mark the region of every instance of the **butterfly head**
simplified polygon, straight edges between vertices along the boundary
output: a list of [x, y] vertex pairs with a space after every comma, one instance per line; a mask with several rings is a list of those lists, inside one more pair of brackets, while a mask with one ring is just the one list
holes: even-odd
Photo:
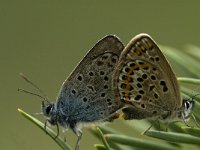
[[57, 113], [56, 108], [54, 103], [50, 102], [49, 101], [46, 105], [44, 101], [42, 101], [42, 111], [45, 117], [46, 116], [47, 117], [47, 121], [52, 125], [56, 125], [57, 123]]
[[182, 103], [182, 110], [179, 118], [183, 119], [184, 121], [188, 121], [189, 120], [191, 115], [191, 111], [192, 111], [195, 105], [195, 102], [193, 98], [191, 99], [193, 100], [188, 99], [184, 99]]

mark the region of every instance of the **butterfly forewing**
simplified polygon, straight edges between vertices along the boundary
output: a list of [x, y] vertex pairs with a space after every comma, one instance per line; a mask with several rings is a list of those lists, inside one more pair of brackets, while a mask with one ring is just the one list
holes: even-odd
[[175, 75], [166, 59], [156, 44], [149, 35], [145, 34], [140, 34], [132, 39], [125, 48], [122, 53], [120, 57], [118, 65], [117, 65], [113, 75], [113, 87], [115, 92], [115, 96], [123, 102], [132, 105], [137, 108], [135, 111], [139, 110], [144, 110], [150, 113], [149, 115], [146, 115], [146, 117], [160, 115], [160, 112], [164, 114], [177, 108], [181, 106], [181, 101], [179, 87]]
[[74, 120], [86, 122], [98, 121], [99, 120], [104, 119], [117, 110], [120, 106], [121, 102], [114, 98], [114, 94], [112, 88], [112, 76], [114, 68], [124, 47], [117, 37], [113, 36], [107, 36], [101, 40], [90, 50], [63, 84], [60, 93], [58, 97], [57, 108], [58, 106], [64, 115], [73, 117]]

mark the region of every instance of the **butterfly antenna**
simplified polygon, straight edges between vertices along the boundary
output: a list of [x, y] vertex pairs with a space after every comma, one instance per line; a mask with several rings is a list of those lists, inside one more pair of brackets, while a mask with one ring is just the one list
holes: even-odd
[[44, 97], [40, 95], [26, 90], [19, 88], [18, 87], [18, 91], [21, 92], [27, 93], [33, 95], [34, 95], [40, 98], [49, 103], [49, 102], [46, 97]]
[[[34, 93], [27, 91], [24, 93], [30, 93], [31, 94], [32, 93], [32, 94], [37, 96], [38, 95], [38, 96], [42, 98], [42, 96], [44, 100], [44, 97], [46, 101], [49, 99], [45, 93], [34, 83], [27, 78], [23, 73], [20, 73], [20, 76], [27, 82], [39, 91], [43, 96], [40, 95], [40, 96], [37, 94], [34, 94]], [[24, 91], [25, 91], [25, 90], [24, 89]]]
[[[200, 126], [196, 119], [195, 115], [193, 114], [195, 113], [191, 113], [192, 119], [193, 117], [194, 122], [199, 129], [200, 127]], [[189, 98], [189, 100], [190, 98], [192, 102], [195, 102], [195, 97], [199, 95], [200, 95], [200, 94], [196, 94]]]
[[199, 96], [200, 94], [196, 94], [191, 97], [191, 101], [195, 101], [195, 97]]

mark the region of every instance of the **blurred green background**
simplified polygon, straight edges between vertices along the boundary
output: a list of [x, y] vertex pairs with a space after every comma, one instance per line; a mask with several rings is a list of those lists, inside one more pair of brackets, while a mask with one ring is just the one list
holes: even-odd
[[[40, 86], [53, 101], [56, 97], [61, 84], [88, 50], [100, 39], [106, 35], [110, 34], [114, 34], [120, 37], [125, 44], [134, 36], [139, 33], [144, 32], [149, 34], [160, 44], [172, 46], [181, 49], [187, 44], [194, 44], [200, 47], [200, 34], [199, 30], [200, 24], [200, 10], [199, 12], [200, 1], [162, 1], [158, 0], [148, 1], [131, 0], [121, 1], [91, 0], [77, 1], [61, 0], [57, 1], [53, 0], [42, 0], [38, 1], [24, 0], [0, 0], [0, 66], [1, 70], [0, 83], [0, 115], [1, 121], [0, 128], [1, 132], [0, 141], [0, 145], [1, 149], [9, 150], [12, 149], [18, 150], [53, 149], [60, 149], [49, 137], [34, 125], [24, 118], [17, 112], [17, 108], [20, 108], [31, 114], [40, 112], [41, 101], [37, 97], [17, 92], [17, 88], [21, 87], [36, 92], [33, 88], [22, 80], [18, 74], [22, 72]], [[80, 149], [94, 149], [93, 144], [99, 143], [87, 129], [84, 129], [83, 138]], [[77, 137], [70, 131], [66, 133], [67, 142], [73, 147]], [[109, 125], [123, 130], [131, 135], [135, 135], [128, 129], [123, 129], [123, 121], [117, 121]], [[44, 121], [43, 117], [37, 117]]]

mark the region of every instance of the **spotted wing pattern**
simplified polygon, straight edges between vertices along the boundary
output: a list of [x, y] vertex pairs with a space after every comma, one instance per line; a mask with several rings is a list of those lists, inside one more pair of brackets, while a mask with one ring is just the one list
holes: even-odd
[[[122, 53], [120, 57], [118, 65], [117, 65], [113, 75], [113, 88], [115, 93], [115, 97], [125, 103], [132, 106], [132, 108], [127, 108], [123, 110], [126, 112], [126, 119], [131, 119], [138, 118], [141, 119], [160, 115], [164, 118], [169, 116], [171, 112], [177, 109], [181, 106], [182, 101], [181, 100], [179, 88], [176, 77], [171, 68], [169, 64], [161, 51], [156, 44], [149, 35], [145, 34], [140, 34], [132, 39], [125, 48]], [[135, 114], [131, 115], [131, 113], [138, 113], [137, 117]]]
[[57, 102], [57, 106], [62, 114], [67, 118], [66, 122], [70, 124], [71, 121], [75, 124], [81, 122], [93, 122], [105, 119], [119, 108], [121, 104], [120, 100], [118, 100], [114, 97], [114, 93], [112, 89], [112, 76], [114, 68], [124, 47], [117, 37], [111, 35], [104, 38], [97, 43], [86, 55], [83, 59], [77, 66], [75, 69], [63, 84], [60, 91]]

